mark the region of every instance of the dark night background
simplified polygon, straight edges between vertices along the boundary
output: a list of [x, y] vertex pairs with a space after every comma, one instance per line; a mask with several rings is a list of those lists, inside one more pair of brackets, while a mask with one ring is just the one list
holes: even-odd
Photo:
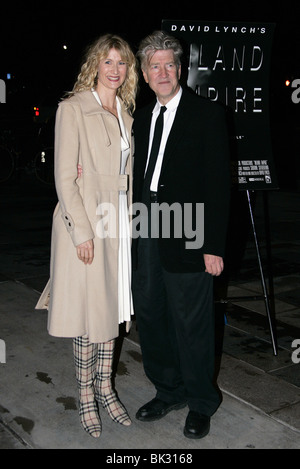
[[[34, 138], [34, 128], [39, 122], [33, 123], [33, 106], [40, 106], [40, 121], [54, 113], [58, 102], [65, 92], [71, 89], [78, 73], [85, 48], [97, 37], [107, 32], [117, 33], [126, 39], [136, 52], [140, 40], [155, 29], [160, 29], [162, 19], [252, 22], [269, 22], [276, 23], [270, 84], [271, 95], [270, 99], [272, 132], [274, 147], [274, 154], [280, 187], [287, 187], [297, 190], [300, 178], [299, 159], [299, 126], [300, 104], [293, 103], [291, 99], [292, 89], [285, 86], [285, 79], [300, 78], [300, 34], [299, 30], [300, 12], [300, 3], [296, 1], [278, 1], [219, 2], [212, 0], [205, 2], [194, 1], [174, 2], [175, 3], [100, 2], [78, 4], [78, 2], [38, 2], [8, 3], [1, 7], [1, 31], [0, 78], [5, 80], [7, 92], [6, 103], [0, 106], [1, 128], [15, 128], [24, 146], [30, 147], [30, 140], [26, 142], [26, 138]], [[147, 95], [146, 89], [142, 86], [139, 94], [138, 105], [146, 99]], [[12, 74], [12, 79], [7, 81], [7, 73]], [[50, 133], [50, 140], [54, 136]]]

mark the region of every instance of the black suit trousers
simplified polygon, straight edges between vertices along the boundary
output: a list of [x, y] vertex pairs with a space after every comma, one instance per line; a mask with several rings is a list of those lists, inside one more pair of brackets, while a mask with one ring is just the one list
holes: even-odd
[[134, 305], [143, 358], [143, 362], [146, 375], [155, 386], [158, 398], [170, 403], [187, 402], [190, 409], [201, 413], [210, 416], [216, 411], [220, 403], [220, 397], [219, 393], [213, 384], [214, 368], [214, 317], [213, 294], [213, 277], [205, 272], [189, 273], [181, 273], [167, 272], [161, 265], [158, 247], [158, 239], [140, 238], [138, 244], [138, 268], [133, 273], [133, 293]]

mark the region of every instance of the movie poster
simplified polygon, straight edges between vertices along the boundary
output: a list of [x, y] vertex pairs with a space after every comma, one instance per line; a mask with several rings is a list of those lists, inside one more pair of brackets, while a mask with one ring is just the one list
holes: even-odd
[[269, 117], [269, 87], [271, 54], [274, 29], [275, 24], [265, 23], [251, 23], [215, 22], [176, 20], [162, 20], [162, 30], [178, 38], [183, 46], [188, 67], [187, 85], [200, 96], [222, 103], [227, 110], [231, 149], [232, 181], [241, 190], [273, 189], [278, 187], [273, 158]]

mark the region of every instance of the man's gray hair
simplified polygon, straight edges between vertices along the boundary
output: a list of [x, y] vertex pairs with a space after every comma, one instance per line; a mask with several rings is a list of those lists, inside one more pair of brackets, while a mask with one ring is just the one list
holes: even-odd
[[156, 51], [161, 50], [173, 50], [174, 54], [174, 59], [177, 66], [179, 66], [181, 62], [181, 56], [183, 52], [182, 48], [179, 41], [175, 38], [169, 35], [162, 31], [156, 31], [141, 41], [137, 55], [141, 63], [141, 68], [144, 69], [147, 63], [149, 63], [152, 57]]

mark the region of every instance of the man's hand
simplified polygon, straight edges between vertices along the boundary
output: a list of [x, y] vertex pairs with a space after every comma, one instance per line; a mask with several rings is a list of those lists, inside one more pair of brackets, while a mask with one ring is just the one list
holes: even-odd
[[224, 268], [223, 258], [218, 256], [208, 254], [204, 254], [204, 260], [206, 269], [205, 271], [210, 274], [214, 276], [219, 276], [222, 272]]
[[94, 256], [94, 245], [93, 240], [89, 240], [81, 244], [76, 247], [77, 251], [77, 254], [78, 258], [86, 264], [91, 264], [93, 260]]

